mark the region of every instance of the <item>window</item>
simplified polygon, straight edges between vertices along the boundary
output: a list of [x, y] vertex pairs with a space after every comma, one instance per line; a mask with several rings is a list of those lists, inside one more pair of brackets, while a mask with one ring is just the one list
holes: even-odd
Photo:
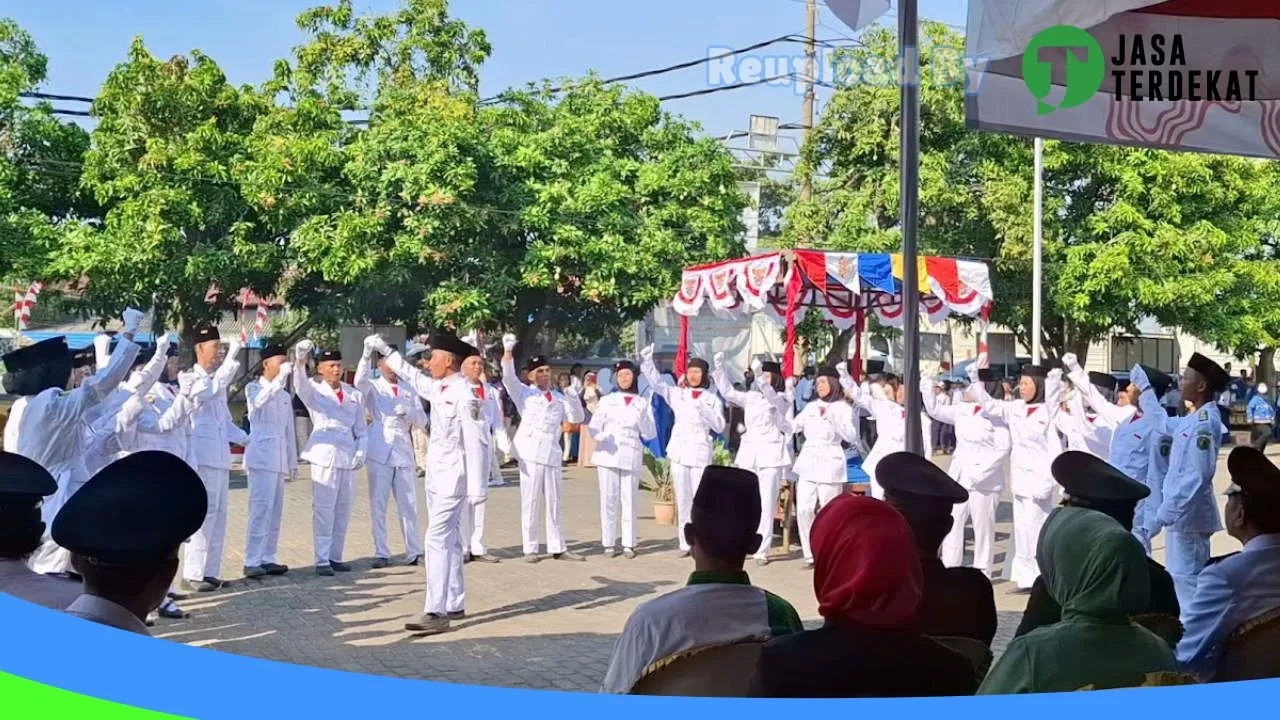
[[1169, 373], [1176, 372], [1176, 342], [1170, 338], [1153, 338], [1113, 337], [1111, 347], [1111, 371], [1116, 372], [1128, 372], [1135, 364], [1142, 364]]

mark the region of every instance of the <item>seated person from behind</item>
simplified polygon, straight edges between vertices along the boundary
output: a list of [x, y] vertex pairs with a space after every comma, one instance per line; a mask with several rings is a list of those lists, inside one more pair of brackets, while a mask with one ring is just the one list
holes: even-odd
[[797, 612], [787, 601], [753, 585], [743, 568], [747, 556], [756, 551], [762, 539], [756, 531], [761, 511], [758, 481], [754, 473], [736, 468], [707, 466], [693, 501], [690, 522], [683, 527], [696, 566], [685, 587], [640, 605], [628, 619], [616, 643], [601, 693], [627, 694], [653, 663], [690, 650], [749, 640], [763, 640], [804, 630]]
[[[1069, 451], [1060, 455], [1051, 465], [1051, 473], [1064, 490], [1062, 505], [1096, 510], [1113, 518], [1127, 530], [1132, 531], [1137, 504], [1151, 493], [1150, 489], [1104, 461], [1086, 452]], [[1179, 617], [1179, 607], [1172, 578], [1163, 566], [1148, 557], [1146, 561], [1150, 586], [1147, 605], [1134, 614], [1156, 614]], [[1061, 609], [1047, 590], [1044, 577], [1040, 576], [1033, 585], [1021, 623], [1015, 633], [1015, 638], [1024, 635], [1039, 627], [1050, 625], [1061, 620]]]
[[178, 568], [178, 547], [200, 528], [207, 510], [207, 495], [201, 479], [184, 460], [163, 451], [142, 451], [113, 462], [89, 480], [60, 510], [51, 528], [54, 541], [72, 553], [72, 565], [83, 578], [83, 592], [66, 610], [69, 614], [137, 634], [149, 635], [145, 618], [163, 603]]
[[1280, 470], [1259, 451], [1244, 446], [1233, 449], [1227, 461], [1232, 481], [1224, 514], [1227, 532], [1243, 544], [1243, 551], [1210, 562], [1199, 575], [1192, 602], [1183, 612], [1184, 636], [1177, 649], [1179, 664], [1205, 679], [1212, 678], [1217, 661], [1221, 659], [1221, 643], [1241, 624], [1280, 607]]
[[34, 572], [26, 564], [27, 557], [41, 546], [45, 525], [41, 519], [42, 500], [58, 491], [56, 481], [50, 473], [32, 459], [14, 453], [0, 452], [0, 592], [50, 609], [63, 610], [79, 595], [80, 585], [75, 581]]
[[1070, 692], [1090, 686], [1099, 689], [1141, 686], [1149, 673], [1177, 671], [1172, 650], [1163, 639], [1128, 619], [1148, 606], [1150, 582], [1145, 552], [1140, 542], [1114, 519], [1098, 511], [1074, 507], [1055, 508], [1043, 525], [1037, 549], [1037, 560], [1051, 597], [1062, 609], [1060, 621], [1014, 639], [983, 682], [978, 694], [1004, 694]]
[[945, 472], [928, 459], [905, 451], [886, 456], [877, 469], [887, 502], [901, 513], [911, 527], [923, 572], [923, 595], [916, 627], [924, 634], [935, 637], [964, 637], [978, 640], [990, 646], [996, 633], [997, 619], [993, 588], [989, 579], [980, 570], [964, 567], [946, 568], [940, 560], [939, 551], [954, 522], [953, 507], [968, 500], [968, 492]]
[[814, 586], [824, 624], [822, 628], [775, 639], [766, 644], [752, 683], [751, 696], [783, 698], [892, 697], [971, 695], [978, 684], [970, 660], [921, 633], [917, 627], [923, 584], [922, 570], [908, 524], [898, 511], [886, 503], [870, 498], [843, 494], [818, 512], [810, 535], [815, 558]]

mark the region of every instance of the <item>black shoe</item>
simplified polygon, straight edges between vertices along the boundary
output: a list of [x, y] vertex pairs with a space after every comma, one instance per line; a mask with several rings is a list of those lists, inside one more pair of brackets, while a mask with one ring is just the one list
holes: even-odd
[[149, 616], [145, 621], [146, 627], [151, 628], [155, 627], [155, 622], [153, 618]]
[[1031, 588], [1015, 588], [1007, 594], [1014, 595], [1029, 595], [1031, 592]]
[[553, 554], [553, 559], [557, 560], [581, 562], [585, 561], [585, 557], [571, 551], [564, 551], [564, 552]]
[[262, 568], [271, 576], [278, 576], [286, 574], [289, 570], [288, 566], [274, 563], [263, 563]]
[[476, 562], [491, 564], [495, 564], [500, 562], [500, 559], [488, 553], [481, 555], [473, 555], [472, 560]]
[[337, 561], [330, 561], [330, 567], [336, 572], [349, 572], [353, 569], [350, 564]]
[[258, 566], [251, 567], [247, 566], [243, 569], [244, 578], [258, 578], [266, 576], [268, 574], [265, 568]]
[[202, 580], [208, 584], [212, 584], [217, 589], [223, 588], [229, 585], [228, 582], [215, 577], [206, 576]]
[[316, 574], [319, 576], [328, 577], [332, 577], [335, 573], [333, 568], [327, 565], [323, 566], [317, 566], [315, 569]]
[[405, 628], [408, 631], [418, 635], [431, 635], [440, 634], [446, 632], [450, 629], [450, 621], [448, 617], [429, 614], [424, 614], [415, 622], [406, 623]]
[[419, 566], [421, 562], [421, 555], [413, 555], [407, 557], [404, 563], [405, 566]]
[[200, 581], [192, 581], [184, 579], [182, 583], [183, 587], [193, 592], [200, 593], [206, 593], [216, 591], [220, 586], [209, 582], [207, 578]]
[[447, 618], [450, 620], [459, 620], [464, 619], [466, 615], [465, 611], [456, 611], [447, 613]]
[[474, 558], [473, 554], [469, 552], [465, 552], [463, 558], [464, 565], [472, 562]]
[[176, 601], [183, 601], [189, 599], [190, 596], [186, 594], [174, 592], [168, 592], [167, 597], [171, 600]]
[[375, 569], [380, 569], [388, 567], [390, 561], [386, 558], [376, 557], [371, 561], [371, 567]]
[[191, 616], [182, 610], [177, 605], [170, 603], [166, 603], [157, 610], [157, 614], [162, 618], [177, 620], [186, 619]]

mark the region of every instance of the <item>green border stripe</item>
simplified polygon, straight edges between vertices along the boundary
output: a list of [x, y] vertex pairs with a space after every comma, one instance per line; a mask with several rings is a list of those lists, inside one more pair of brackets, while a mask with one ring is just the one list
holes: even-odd
[[92, 718], [96, 720], [191, 720], [178, 716], [140, 709], [77, 694], [0, 672], [0, 716], [17, 720], [32, 718], [60, 719], [65, 718]]

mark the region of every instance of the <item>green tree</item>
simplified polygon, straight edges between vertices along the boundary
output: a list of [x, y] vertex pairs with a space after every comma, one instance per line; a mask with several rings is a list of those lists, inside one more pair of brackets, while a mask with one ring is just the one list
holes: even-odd
[[49, 254], [57, 245], [64, 223], [95, 212], [94, 204], [77, 191], [80, 158], [88, 144], [87, 134], [76, 125], [57, 120], [48, 102], [25, 102], [19, 94], [37, 91], [45, 78], [47, 58], [38, 50], [33, 39], [10, 19], [0, 18], [0, 280], [45, 280], [44, 269]]

